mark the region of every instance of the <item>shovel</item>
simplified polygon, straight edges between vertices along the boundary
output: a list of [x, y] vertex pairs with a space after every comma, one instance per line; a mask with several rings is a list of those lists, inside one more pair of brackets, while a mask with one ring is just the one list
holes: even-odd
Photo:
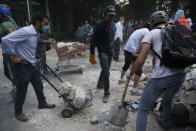
[[124, 127], [127, 123], [127, 119], [129, 111], [128, 103], [124, 101], [126, 100], [125, 99], [129, 83], [131, 78], [133, 74], [132, 71], [130, 71], [129, 76], [127, 78], [126, 83], [124, 87], [124, 89], [121, 100], [120, 105], [114, 106], [112, 106], [109, 114], [109, 118], [108, 120], [112, 125], [120, 127]]

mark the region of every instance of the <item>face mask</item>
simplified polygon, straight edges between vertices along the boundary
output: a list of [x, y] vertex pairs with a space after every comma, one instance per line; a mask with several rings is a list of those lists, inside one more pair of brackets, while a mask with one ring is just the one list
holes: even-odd
[[45, 32], [49, 30], [49, 26], [42, 26], [41, 29], [44, 33]]

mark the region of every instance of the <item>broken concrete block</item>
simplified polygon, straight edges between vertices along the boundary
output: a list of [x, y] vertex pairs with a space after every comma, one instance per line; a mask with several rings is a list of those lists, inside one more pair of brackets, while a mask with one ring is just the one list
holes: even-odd
[[73, 106], [78, 109], [81, 109], [85, 104], [86, 93], [85, 90], [84, 91], [81, 87], [77, 87], [76, 90], [76, 95], [73, 101]]
[[90, 123], [93, 124], [99, 124], [98, 116], [94, 116], [90, 118]]
[[191, 105], [196, 105], [196, 91], [192, 91], [187, 93], [186, 94], [184, 98], [184, 103]]
[[69, 82], [66, 81], [62, 83], [59, 90], [62, 95], [66, 97], [69, 96], [70, 92], [71, 92], [72, 86]]

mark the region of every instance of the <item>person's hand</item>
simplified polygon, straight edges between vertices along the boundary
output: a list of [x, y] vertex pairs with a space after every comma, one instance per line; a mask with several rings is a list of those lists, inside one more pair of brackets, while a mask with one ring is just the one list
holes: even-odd
[[16, 55], [14, 54], [12, 54], [11, 57], [11, 61], [15, 63], [17, 63], [21, 62], [22, 59]]
[[121, 42], [122, 44], [123, 40], [119, 38], [120, 44]]
[[97, 64], [96, 59], [96, 58], [95, 54], [91, 54], [89, 58], [89, 62], [94, 65], [95, 64]]
[[55, 40], [51, 38], [48, 39], [49, 43], [53, 43], [51, 44], [55, 43]]

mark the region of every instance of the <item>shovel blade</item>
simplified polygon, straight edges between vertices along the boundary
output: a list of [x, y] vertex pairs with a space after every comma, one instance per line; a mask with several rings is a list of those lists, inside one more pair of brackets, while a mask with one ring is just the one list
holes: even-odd
[[116, 107], [112, 107], [110, 111], [108, 120], [112, 125], [120, 127], [124, 127], [127, 123], [127, 119], [129, 111], [127, 107], [125, 106], [122, 107], [118, 106], [114, 106]]

